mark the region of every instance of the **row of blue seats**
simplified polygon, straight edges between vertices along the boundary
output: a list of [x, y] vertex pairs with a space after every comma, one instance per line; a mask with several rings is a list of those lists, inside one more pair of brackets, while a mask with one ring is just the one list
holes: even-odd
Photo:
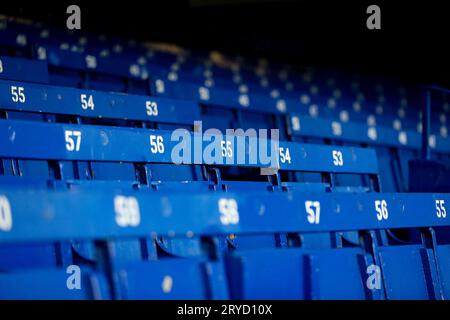
[[[249, 128], [279, 128], [281, 139], [302, 142], [322, 143], [327, 140], [340, 144], [344, 143], [356, 146], [370, 146], [377, 149], [378, 160], [382, 168], [380, 172], [385, 183], [384, 190], [391, 191], [402, 191], [407, 190], [398, 184], [400, 180], [407, 182], [408, 160], [414, 158], [421, 145], [420, 134], [410, 131], [401, 131], [381, 126], [370, 126], [351, 122], [343, 123], [331, 119], [317, 118], [293, 113], [287, 117], [283, 116], [279, 117], [267, 110], [250, 112], [244, 108], [201, 108], [196, 102], [157, 97], [152, 97], [86, 90], [10, 81], [0, 81], [0, 87], [4, 93], [0, 95], [0, 104], [3, 110], [3, 116], [9, 119], [46, 121], [85, 124], [100, 124], [170, 130], [178, 128], [194, 129], [194, 120], [203, 119], [202, 126], [205, 130], [211, 128], [221, 129], [225, 133], [226, 129]], [[430, 145], [438, 159], [448, 160], [449, 140], [432, 134], [430, 138]]]
[[[94, 271], [81, 269], [81, 290], [71, 290], [67, 288], [67, 272], [63, 268], [55, 269], [37, 270], [0, 275], [0, 282], [7, 291], [1, 291], [0, 297], [10, 299], [109, 299], [113, 297], [117, 299], [305, 299], [378, 299], [384, 296], [382, 292], [372, 292], [365, 287], [366, 277], [365, 270], [370, 263], [370, 258], [359, 249], [349, 248], [345, 249], [305, 251], [300, 249], [286, 249], [246, 252], [230, 255], [226, 260], [227, 271], [223, 264], [195, 259], [188, 260], [129, 263], [116, 269], [112, 276], [113, 280], [106, 279], [105, 274]], [[439, 284], [433, 283], [436, 274], [431, 275], [427, 272], [429, 265], [433, 265], [432, 252], [418, 245], [379, 248], [379, 254], [385, 265], [383, 270], [388, 299], [437, 299], [448, 298], [448, 280]], [[437, 266], [448, 272], [449, 245], [438, 246], [442, 265]], [[410, 265], [406, 271], [398, 267], [406, 262]], [[109, 281], [114, 283], [113, 290], [108, 287]], [[445, 294], [441, 295], [440, 286], [444, 286]]]
[[[373, 97], [360, 91], [353, 93], [346, 93], [339, 87], [329, 88], [327, 84], [317, 83], [302, 83], [298, 85], [292, 85], [292, 89], [288, 91], [275, 88], [264, 90], [258, 89], [254, 90], [247, 82], [230, 87], [225, 85], [210, 85], [208, 80], [212, 83], [230, 83], [230, 79], [220, 81], [212, 75], [205, 83], [192, 80], [187, 75], [186, 80], [179, 76], [172, 78], [170, 72], [165, 70], [169, 75], [152, 70], [147, 70], [145, 79], [150, 78], [151, 84], [150, 92], [155, 95], [180, 98], [191, 100], [199, 100], [204, 104], [234, 105], [243, 107], [270, 108], [280, 113], [305, 109], [313, 116], [332, 117], [338, 118], [343, 122], [351, 121], [364, 122], [377, 122], [397, 128], [401, 127], [420, 131], [420, 112], [417, 103], [421, 101], [421, 96], [410, 98], [410, 103], [417, 104], [408, 106], [408, 100], [404, 98], [393, 98], [383, 95]], [[103, 90], [124, 91], [132, 93], [147, 93], [149, 88], [140, 84], [141, 90], [117, 81], [102, 81], [108, 78], [99, 78], [93, 77], [83, 81], [90, 88]], [[447, 119], [443, 116], [448, 109], [448, 103], [441, 99], [436, 99], [436, 116], [433, 120], [438, 124], [445, 126]], [[65, 83], [70, 86], [80, 86], [80, 82], [74, 83], [73, 80], [80, 81], [80, 78], [69, 73], [65, 79], [63, 75], [57, 79], [57, 83]], [[62, 57], [61, 61], [73, 61], [73, 58]], [[79, 66], [75, 70], [82, 70], [86, 68]], [[98, 71], [93, 72], [106, 73], [106, 71]], [[399, 110], [393, 110], [395, 105]], [[93, 70], [87, 70], [90, 74]], [[121, 77], [127, 77], [123, 73]], [[65, 70], [70, 67], [64, 66]]]
[[[25, 111], [73, 115], [98, 118], [124, 119], [184, 124], [189, 125], [200, 118], [200, 107], [193, 101], [189, 102], [179, 99], [175, 100], [159, 97], [150, 98], [143, 96], [114, 94], [97, 91], [85, 90], [15, 82], [2, 81], [0, 85], [5, 93], [2, 97], [1, 103], [3, 108]], [[226, 128], [234, 128], [227, 122], [221, 124], [219, 118], [227, 117], [229, 122], [234, 120], [232, 114], [227, 115], [227, 109], [234, 110], [240, 110], [245, 116], [243, 126], [259, 128], [272, 123], [270, 115], [276, 116], [281, 114], [274, 107], [256, 108], [235, 107], [235, 104], [222, 102], [221, 108], [216, 110], [217, 115], [214, 115], [214, 109], [208, 108], [202, 116], [205, 120], [210, 122], [209, 127]], [[334, 126], [328, 126], [333, 132], [326, 137], [339, 137], [342, 133], [342, 127], [364, 128], [366, 132], [361, 136], [368, 138], [360, 142], [377, 142], [379, 136], [376, 131], [378, 127], [393, 133], [396, 137], [380, 143], [407, 145], [417, 148], [417, 138], [419, 134], [413, 131], [408, 134], [406, 130], [398, 130], [379, 125], [375, 122], [367, 125], [357, 123], [326, 119]], [[303, 112], [285, 112], [289, 114], [300, 114], [296, 116], [291, 116], [290, 124], [294, 132], [300, 132], [300, 123], [299, 116], [314, 121], [320, 121], [317, 115], [313, 117]], [[444, 145], [439, 149], [449, 150], [445, 143], [445, 137], [433, 135], [433, 141], [432, 145], [433, 149], [443, 141]], [[134, 110], [130, 106], [143, 106]], [[59, 107], [61, 103], [68, 104], [63, 108]], [[307, 132], [311, 135], [315, 135], [315, 131]], [[15, 91], [21, 90], [21, 97]], [[251, 121], [250, 115], [254, 115], [255, 119]], [[416, 142], [408, 143], [411, 139]], [[409, 135], [414, 138], [408, 139]], [[361, 135], [357, 135], [356, 140]]]
[[[154, 298], [290, 298], [449, 299], [449, 243], [446, 208], [449, 196], [440, 194], [391, 194], [378, 191], [405, 191], [409, 159], [416, 157], [420, 146], [418, 96], [405, 90], [396, 92], [398, 84], [373, 85], [372, 79], [357, 80], [310, 70], [300, 73], [287, 67], [271, 69], [264, 61], [257, 64], [230, 60], [216, 53], [204, 56], [161, 45], [148, 49], [137, 44], [73, 35], [35, 25], [0, 19], [0, 55], [0, 62], [0, 175], [0, 289], [1, 298], [104, 298], [125, 299]], [[256, 153], [249, 141], [245, 143], [243, 163], [236, 163], [235, 135], [223, 136], [219, 154], [211, 163], [203, 159], [174, 164], [170, 153], [178, 142], [170, 140], [173, 129], [183, 128], [182, 137], [192, 140], [206, 129], [280, 128], [281, 142], [276, 151], [277, 169], [260, 175], [268, 167], [259, 161], [250, 163], [249, 158]], [[438, 117], [432, 118], [435, 130], [429, 140], [435, 158], [448, 161], [450, 147], [446, 138], [445, 95], [438, 103]], [[71, 290], [72, 273], [81, 268], [82, 290]], [[399, 105], [400, 112], [390, 112], [388, 107]], [[199, 149], [203, 152], [207, 147], [203, 141]]]
[[[115, 55], [100, 55], [101, 51], [96, 49], [97, 45], [108, 46], [102, 42], [84, 41], [74, 49], [66, 42], [67, 36], [63, 36], [61, 31], [60, 38], [48, 37], [48, 29], [45, 36], [34, 39], [32, 43], [50, 42], [51, 44], [39, 46], [37, 56], [47, 61], [52, 66], [67, 70], [87, 71], [104, 75], [106, 80], [108, 75], [114, 75], [134, 79], [145, 80], [152, 76], [155, 94], [187, 95], [189, 90], [178, 90], [191, 83], [198, 73], [207, 80], [201, 89], [205, 92], [215, 89], [213, 84], [217, 82], [227, 87], [233, 82], [231, 76], [224, 76], [228, 68], [216, 68], [212, 65], [194, 57], [186, 59], [186, 53], [177, 51], [171, 54], [154, 55], [154, 51], [143, 50], [141, 53], [135, 46], [129, 49], [135, 54], [133, 56], [118, 49]], [[264, 80], [272, 85], [264, 85], [267, 89], [262, 98], [266, 100], [273, 100], [283, 109], [282, 105], [288, 101], [297, 105], [299, 100], [312, 105], [329, 105], [331, 109], [340, 104], [347, 111], [341, 115], [345, 119], [349, 113], [351, 118], [355, 117], [358, 121], [361, 106], [368, 103], [369, 114], [376, 116], [389, 111], [389, 107], [382, 107], [386, 102], [388, 106], [400, 106], [400, 111], [393, 114], [397, 121], [395, 125], [404, 118], [406, 114], [414, 119], [413, 128], [419, 123], [418, 114], [414, 108], [408, 107], [408, 101], [405, 96], [407, 89], [399, 89], [399, 98], [390, 98], [395, 95], [392, 88], [401, 86], [392, 83], [385, 87], [378, 82], [373, 86], [373, 79], [368, 79], [366, 84], [362, 85], [345, 77], [339, 80], [317, 71], [319, 82], [314, 84], [311, 71], [307, 71], [304, 75], [291, 75], [293, 79], [289, 80], [289, 68], [285, 68], [277, 72], [277, 79], [281, 80], [283, 86], [288, 86], [288, 91], [276, 84], [276, 79], [266, 79], [265, 74], [270, 71], [263, 63], [250, 72], [255, 73], [260, 82]], [[237, 103], [245, 105], [250, 104], [247, 99], [240, 99], [242, 95], [246, 96], [247, 91], [253, 92], [252, 87], [253, 80], [238, 81], [234, 89], [227, 92], [234, 95], [238, 92]], [[17, 30], [13, 27], [4, 29], [5, 35], [10, 35], [11, 40], [4, 40], [4, 45], [24, 47], [21, 43], [17, 44]], [[242, 68], [240, 63], [223, 63], [230, 69], [236, 71], [231, 73], [235, 78], [246, 79], [240, 72]], [[438, 103], [441, 111], [436, 113], [441, 117], [448, 109], [448, 100], [444, 94]], [[106, 87], [101, 85], [95, 88], [121, 91], [125, 88], [114, 88], [114, 84], [119, 82], [115, 80], [105, 82]], [[75, 86], [73, 74], [68, 71], [67, 76], [68, 85]], [[360, 87], [366, 88], [370, 86], [375, 87], [372, 93], [364, 93]], [[346, 83], [351, 83], [350, 93], [347, 95]], [[417, 96], [413, 95], [410, 102], [417, 104]], [[64, 83], [63, 77], [56, 79], [57, 83]], [[336, 87], [336, 83], [342, 83], [342, 88]], [[197, 81], [195, 93], [200, 85]], [[148, 59], [155, 60], [147, 65]], [[182, 71], [184, 65], [188, 66], [185, 71]], [[55, 42], [61, 41], [58, 47]], [[85, 51], [91, 50], [92, 55]], [[330, 112], [324, 108], [325, 113]], [[261, 92], [260, 87], [256, 92]], [[181, 76], [186, 73], [186, 77]], [[283, 99], [283, 103], [278, 102]]]
[[[319, 193], [274, 194], [268, 197], [260, 194], [166, 194], [162, 197], [144, 192], [120, 194], [98, 191], [80, 192], [28, 190], [2, 187], [1, 202], [4, 213], [1, 225], [0, 240], [1, 244], [77, 239], [96, 240], [97, 259], [108, 261], [104, 269], [92, 263], [81, 270], [83, 282], [82, 290], [69, 290], [67, 286], [68, 275], [62, 265], [52, 268], [3, 273], [0, 278], [3, 296], [22, 298], [115, 298], [126, 299], [155, 298], [224, 298], [365, 299], [437, 299], [448, 298], [450, 293], [448, 278], [450, 255], [445, 216], [436, 214], [436, 199], [449, 203], [448, 195], [402, 194], [333, 194]], [[184, 259], [150, 255], [152, 240], [149, 235], [187, 238], [202, 237], [205, 253], [194, 258]], [[297, 233], [302, 244], [300, 249], [293, 240], [283, 248], [221, 249], [220, 240], [222, 235], [244, 236], [279, 233], [288, 235], [291, 241]], [[339, 234], [336, 230], [358, 230], [366, 246], [362, 248], [343, 242], [332, 245], [313, 241], [314, 236], [329, 232]], [[420, 239], [410, 244], [398, 242], [394, 245], [380, 238], [384, 229], [394, 229], [400, 227], [418, 228]], [[373, 287], [366, 285], [375, 272], [367, 268], [372, 265], [381, 267]], [[387, 214], [377, 211], [377, 202], [386, 201]], [[319, 203], [320, 211], [310, 211], [309, 202]], [[134, 252], [124, 249], [134, 241], [138, 246]], [[186, 207], [184, 203], [196, 203], [201, 205]], [[29, 288], [30, 281], [36, 285]]]
[[[284, 148], [291, 155], [280, 164], [281, 170], [300, 175], [288, 184], [285, 178], [281, 184], [276, 181], [258, 182], [221, 180], [220, 172], [215, 171], [215, 179], [208, 181], [199, 177], [198, 170], [190, 166], [175, 166], [171, 164], [170, 151], [173, 146], [168, 129], [184, 125], [192, 129], [192, 122], [199, 112], [197, 104], [165, 99], [97, 92], [29, 84], [4, 82], [11, 96], [6, 95], [2, 101], [6, 119], [15, 119], [2, 121], [2, 144], [8, 147], [2, 150], [4, 183], [9, 185], [43, 187], [51, 178], [70, 185], [70, 189], [83, 190], [91, 186], [90, 190], [101, 188], [130, 190], [130, 186], [150, 185], [160, 191], [201, 190], [205, 191], [211, 188], [219, 190], [270, 190], [325, 191], [349, 185], [342, 177], [330, 176], [327, 183], [323, 183], [323, 173], [332, 174], [348, 173], [375, 176], [375, 182], [366, 181], [364, 191], [378, 188], [376, 157], [370, 149], [306, 145], [290, 142], [281, 142], [280, 148]], [[24, 269], [52, 268], [56, 262], [50, 257], [57, 256], [64, 261], [79, 260], [92, 263], [94, 259], [92, 242], [73, 240], [63, 245], [60, 238], [55, 234], [56, 244], [32, 244], [3, 246], [1, 256], [18, 256], [18, 252], [31, 260], [14, 259], [3, 265], [6, 270], [15, 270], [14, 274]], [[161, 236], [157, 243], [159, 250], [170, 256], [192, 258], [199, 254], [201, 247], [200, 239], [174, 239]], [[254, 237], [238, 237], [230, 236], [222, 240], [222, 245], [231, 242], [233, 246], [241, 249], [267, 246], [274, 247], [277, 242], [272, 234]], [[140, 128], [117, 128], [124, 124], [115, 122], [113, 126], [97, 126], [90, 124], [88, 118], [94, 118], [120, 120], [134, 120], [157, 123], [157, 129], [149, 130], [153, 125], [141, 123]], [[119, 241], [120, 261], [143, 251], [138, 240]], [[57, 115], [75, 115], [75, 124], [58, 124], [41, 122], [73, 122], [65, 120], [58, 121]], [[160, 137], [164, 147], [152, 153], [151, 136]], [[328, 235], [315, 236], [308, 242], [315, 243], [327, 242]], [[356, 233], [352, 232], [341, 237], [349, 242], [355, 242]], [[300, 176], [305, 170], [317, 175], [313, 178]], [[360, 186], [364, 181], [357, 177], [354, 186]], [[140, 290], [134, 290], [126, 297], [132, 297]], [[136, 164], [138, 164], [141, 175], [136, 174]], [[12, 86], [18, 97], [15, 101]], [[196, 288], [203, 290], [197, 281]], [[102, 230], [94, 228], [96, 234]], [[55, 245], [66, 249], [55, 249]], [[152, 277], [147, 281], [158, 281]], [[135, 107], [142, 104], [142, 110]], [[39, 120], [33, 122], [22, 120]], [[261, 167], [260, 163], [253, 166]], [[354, 188], [344, 190], [359, 190]], [[31, 271], [27, 270], [26, 277]], [[249, 165], [245, 163], [241, 168]]]
[[[23, 96], [26, 102], [19, 101], [19, 94], [16, 92], [17, 102], [14, 102], [14, 96], [12, 93], [11, 97], [5, 96], [5, 101], [1, 103], [11, 109], [16, 109], [19, 104], [19, 110], [36, 111], [40, 112], [44, 111], [71, 114], [73, 110], [61, 111], [58, 101], [76, 101], [78, 93], [79, 94], [81, 107], [85, 113], [75, 112], [73, 114], [84, 115], [89, 113], [90, 116], [127, 119], [133, 116], [130, 111], [131, 107], [134, 103], [146, 105], [146, 116], [140, 111], [140, 116], [134, 116], [137, 119], [155, 118], [159, 121], [168, 122], [181, 122], [180, 118], [192, 120], [189, 116], [194, 115], [194, 120], [197, 115], [198, 110], [198, 106], [193, 103], [188, 104], [181, 108], [176, 108], [177, 105], [184, 105], [179, 100], [171, 102], [169, 108], [164, 105], [158, 109], [165, 111], [168, 109], [172, 111], [169, 115], [161, 117], [161, 113], [155, 116], [155, 110], [152, 104], [160, 105], [160, 101], [154, 101], [162, 98], [153, 98], [149, 101], [144, 97], [136, 97], [132, 96], [120, 97], [97, 92], [88, 92], [84, 94], [73, 90], [65, 90], [61, 88], [52, 88], [44, 89], [40, 87], [36, 87], [26, 88], [18, 84], [16, 86], [6, 83], [5, 88], [9, 85], [11, 90], [15, 86], [17, 91], [21, 88]], [[381, 143], [394, 146], [399, 145], [412, 144], [416, 149], [419, 145], [419, 138], [417, 134], [400, 131], [397, 136], [396, 131], [388, 129], [382, 130], [380, 134], [376, 127], [357, 126], [351, 123], [347, 124], [342, 124], [335, 121], [323, 121], [323, 126], [319, 126], [320, 130], [316, 130], [315, 124], [322, 119], [310, 119], [306, 117], [306, 121], [302, 119], [301, 124], [298, 116], [293, 115], [289, 123], [294, 141], [297, 135], [303, 139], [301, 127], [306, 127], [308, 130], [303, 129], [305, 136], [313, 136], [328, 139], [338, 138], [338, 140], [349, 141], [357, 143], [365, 143], [377, 140], [380, 135]], [[231, 119], [229, 123], [222, 121], [226, 113], [222, 112], [215, 113], [210, 112], [206, 118], [206, 127], [233, 127]], [[244, 123], [243, 127], [259, 126], [262, 127], [269, 127], [271, 122], [269, 117], [261, 115], [253, 116], [255, 118], [252, 123], [252, 115], [250, 112], [240, 117], [251, 123]], [[10, 112], [7, 116], [10, 118], [18, 117], [19, 119], [28, 118], [24, 113], [14, 114]], [[398, 182], [389, 182], [387, 190], [399, 190]], [[391, 159], [387, 158], [387, 164], [382, 172], [390, 173], [392, 165]], [[94, 102], [99, 100], [101, 101], [100, 108], [109, 110], [98, 113], [98, 102], [95, 102], [97, 106], [94, 111]], [[430, 139], [431, 148], [436, 147], [436, 137], [432, 136]], [[413, 156], [408, 150], [402, 152], [410, 155], [407, 157], [400, 157], [407, 160], [404, 163]], [[446, 140], [438, 138], [440, 148], [445, 151], [446, 147], [441, 147], [441, 141], [445, 144]], [[67, 109], [82, 110], [75, 104]], [[407, 166], [403, 165], [403, 177], [406, 177]], [[116, 114], [118, 110], [124, 110], [121, 108], [127, 108], [126, 112]], [[177, 117], [181, 110], [189, 110], [189, 112], [183, 112], [181, 117]], [[30, 104], [30, 98], [24, 92], [32, 91]], [[110, 105], [119, 106], [112, 111]], [[43, 89], [45, 93], [41, 96], [38, 93]], [[83, 106], [82, 96], [85, 95], [85, 101]], [[355, 139], [354, 132], [360, 132]], [[381, 150], [377, 153], [384, 153], [386, 150]], [[47, 100], [47, 96], [55, 98]], [[53, 95], [51, 89], [55, 89]], [[390, 181], [396, 180], [390, 177]], [[150, 117], [149, 112], [153, 114]]]
[[[194, 120], [199, 119], [200, 113], [199, 106], [192, 101], [189, 105], [179, 99], [175, 101], [157, 97], [150, 99], [143, 96], [128, 96], [84, 90], [68, 89], [60, 87], [52, 87], [40, 85], [9, 82], [1, 82], [2, 88], [5, 93], [1, 102], [3, 108], [36, 112], [47, 112], [100, 118], [127, 119], [145, 121], [154, 121], [171, 123], [192, 124]], [[373, 142], [386, 135], [378, 134], [378, 127], [391, 133], [386, 136], [395, 136], [380, 143], [407, 145], [417, 148], [420, 134], [410, 130], [404, 130], [400, 127], [396, 129], [377, 124], [376, 120], [366, 125], [345, 121], [327, 119], [332, 126], [327, 125], [332, 131], [332, 136], [342, 136], [342, 127], [351, 127], [348, 131], [353, 132], [353, 128], [364, 128], [365, 132], [357, 137], [367, 137], [360, 142]], [[225, 115], [231, 123], [234, 119], [232, 114], [227, 115], [226, 109], [241, 110], [246, 116], [247, 123], [243, 123], [244, 127], [263, 127], [272, 124], [271, 114], [275, 116], [280, 114], [276, 107], [268, 105], [264, 108], [247, 108], [243, 107], [237, 108], [231, 102], [227, 104], [223, 99], [218, 99], [222, 101], [219, 109], [205, 108], [203, 116], [210, 122], [209, 126], [218, 128], [229, 127], [230, 123], [221, 121]], [[446, 136], [433, 134], [430, 139], [432, 148], [438, 147], [442, 150], [449, 150], [445, 144]], [[299, 116], [291, 116], [290, 123], [294, 132], [298, 133], [300, 129], [300, 123]], [[321, 121], [321, 119], [300, 110], [297, 112], [284, 112], [290, 114], [297, 114], [315, 121]], [[135, 110], [139, 115], [134, 115], [130, 105], [139, 105], [146, 106]], [[70, 107], [62, 109], [58, 105], [69, 100]], [[315, 131], [307, 132], [311, 135], [315, 135]], [[251, 123], [251, 115], [256, 118]], [[159, 109], [166, 113], [161, 115]], [[20, 97], [18, 92], [13, 92], [21, 90]], [[39, 69], [43, 66], [38, 63]], [[158, 108], [162, 102], [163, 106]], [[181, 121], [185, 119], [191, 121]]]
[[[408, 135], [404, 133], [405, 129], [421, 132], [420, 118], [413, 120], [404, 120], [405, 114], [416, 116], [421, 113], [413, 109], [406, 112], [403, 105], [399, 112], [400, 114], [391, 116], [387, 115], [376, 118], [381, 113], [376, 110], [363, 115], [359, 112], [361, 107], [360, 104], [364, 98], [360, 99], [354, 103], [350, 100], [347, 104], [353, 104], [356, 113], [349, 113], [353, 110], [341, 110], [342, 108], [336, 108], [335, 103], [331, 106], [328, 102], [323, 101], [319, 104], [313, 103], [308, 95], [303, 94], [299, 100], [304, 104], [304, 108], [299, 108], [299, 104], [296, 100], [274, 99], [269, 99], [266, 97], [260, 97], [264, 100], [258, 103], [259, 98], [257, 96], [255, 108], [260, 110], [259, 106], [271, 106], [268, 110], [263, 107], [261, 111], [268, 111], [272, 113], [284, 113], [288, 110], [292, 109], [297, 110], [308, 109], [307, 111], [311, 117], [315, 117], [319, 114], [322, 116], [340, 119], [339, 123], [334, 125], [338, 128], [341, 123], [345, 123], [352, 119], [367, 121], [368, 125], [372, 127], [380, 123], [386, 126], [393, 126], [399, 133], [399, 139], [401, 143], [409, 142]], [[210, 88], [195, 86], [191, 89], [188, 83], [182, 82], [173, 85], [173, 90], [166, 91], [164, 81], [160, 79], [155, 79], [153, 74], [154, 94], [163, 95], [176, 96], [180, 98], [185, 98], [186, 92], [194, 93], [188, 97], [193, 100], [200, 99], [203, 104], [218, 104], [223, 107], [237, 105], [242, 107], [251, 109], [249, 101], [254, 101], [247, 96], [243, 105], [242, 103], [241, 94], [230, 99], [230, 90], [224, 90], [220, 88], [212, 93], [209, 92]], [[447, 135], [448, 130], [446, 124], [446, 118], [445, 113], [436, 112], [437, 118], [435, 123], [442, 123], [442, 125], [434, 125], [435, 133], [432, 137], [432, 147], [436, 137], [444, 139]], [[56, 60], [66, 61], [73, 66], [68, 65], [67, 68], [74, 67], [75, 63], [73, 58], [67, 59], [61, 57]], [[372, 140], [378, 136], [376, 130], [371, 128], [368, 134]], [[113, 68], [105, 67], [105, 70], [99, 72], [110, 73], [118, 68]], [[107, 86], [103, 89], [115, 89], [122, 92], [124, 89], [109, 87]], [[84, 63], [74, 69], [87, 69]], [[329, 104], [327, 108], [319, 108], [319, 106]], [[117, 66], [116, 61], [112, 61], [110, 65]], [[126, 75], [128, 71], [121, 73], [122, 77]], [[445, 112], [445, 106], [449, 107], [444, 102], [443, 106]], [[308, 88], [304, 88], [303, 91], [308, 92]], [[378, 104], [375, 109], [381, 109]], [[319, 89], [315, 86], [316, 91]], [[294, 103], [293, 107], [289, 106]], [[57, 57], [58, 52], [55, 53]]]
[[[365, 148], [327, 146], [286, 142], [281, 142], [276, 146], [268, 140], [266, 148], [262, 139], [234, 136], [223, 136], [221, 141], [216, 141], [214, 145], [199, 133], [191, 133], [187, 129], [173, 139], [171, 131], [128, 128], [121, 128], [87, 125], [70, 125], [9, 120], [1, 120], [0, 125], [0, 141], [3, 146], [0, 150], [0, 156], [4, 159], [0, 172], [4, 176], [17, 176], [31, 178], [51, 179], [48, 161], [60, 161], [58, 173], [52, 177], [56, 180], [70, 181], [87, 179], [80, 173], [84, 161], [92, 161], [88, 167], [92, 173], [91, 178], [98, 180], [121, 180], [148, 183], [152, 181], [158, 183], [163, 187], [166, 182], [175, 180], [189, 182], [179, 186], [185, 188], [193, 186], [196, 179], [193, 165], [205, 165], [214, 167], [269, 168], [277, 169], [281, 172], [309, 172], [339, 174], [362, 174], [376, 176], [378, 171], [375, 151]], [[15, 174], [13, 165], [7, 166], [8, 159], [19, 159], [20, 174]], [[134, 164], [140, 164], [146, 175], [143, 180], [138, 180]], [[176, 151], [181, 141], [189, 142], [185, 150]], [[174, 164], [174, 154], [179, 157], [179, 165]], [[262, 154], [267, 154], [267, 160], [274, 160], [265, 164]], [[157, 177], [158, 165], [161, 176]], [[295, 185], [295, 181], [291, 181], [291, 188]], [[157, 164], [147, 167], [147, 163]]]

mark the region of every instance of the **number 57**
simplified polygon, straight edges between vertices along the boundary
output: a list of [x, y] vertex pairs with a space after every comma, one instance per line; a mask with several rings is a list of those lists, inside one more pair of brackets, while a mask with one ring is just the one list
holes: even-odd
[[65, 133], [66, 150], [71, 152], [80, 150], [81, 140], [81, 133], [80, 131], [76, 131], [66, 130]]

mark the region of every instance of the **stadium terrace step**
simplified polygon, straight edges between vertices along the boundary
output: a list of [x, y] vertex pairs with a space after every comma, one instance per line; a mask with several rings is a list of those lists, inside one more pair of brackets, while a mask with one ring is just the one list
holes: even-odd
[[[449, 196], [445, 194], [399, 194], [367, 193], [361, 194], [339, 193], [282, 193], [269, 195], [250, 192], [244, 194], [220, 193], [177, 194], [132, 192], [125, 194], [113, 194], [115, 192], [28, 190], [1, 188], [3, 212], [0, 239], [1, 243], [66, 239], [94, 239], [132, 236], [137, 237], [152, 234], [173, 236], [190, 234], [205, 235], [238, 233], [317, 232], [427, 227], [441, 227], [448, 226], [447, 216], [439, 215], [436, 209], [436, 200], [443, 201], [444, 205], [450, 202]], [[194, 203], [202, 205], [186, 207], [185, 203]], [[22, 202], [25, 197], [28, 201]]]

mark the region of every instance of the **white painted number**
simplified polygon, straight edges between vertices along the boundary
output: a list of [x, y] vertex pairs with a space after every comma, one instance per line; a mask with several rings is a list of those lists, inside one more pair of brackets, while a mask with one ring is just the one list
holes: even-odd
[[333, 150], [332, 153], [333, 160], [333, 164], [336, 166], [343, 166], [344, 162], [343, 157], [343, 155], [341, 151]]
[[231, 144], [233, 142], [229, 141], [221, 141], [221, 153], [223, 157], [231, 157], [233, 156], [233, 152]]
[[375, 203], [375, 207], [377, 214], [377, 219], [380, 221], [389, 219], [388, 218], [388, 213], [387, 202], [384, 200], [376, 200]]
[[290, 165], [291, 161], [291, 158], [289, 148], [279, 148], [280, 160], [283, 164], [284, 163], [288, 162]]
[[81, 106], [83, 110], [85, 110], [89, 109], [94, 110], [94, 103], [93, 96], [91, 95], [81, 94], [80, 99], [81, 97]]
[[307, 219], [310, 224], [319, 224], [320, 220], [320, 202], [318, 201], [305, 201], [305, 208], [307, 215]]
[[47, 53], [45, 48], [41, 47], [40, 46], [37, 50], [38, 59], [41, 60], [46, 60], [47, 58]]
[[135, 197], [117, 196], [114, 199], [115, 220], [118, 226], [123, 227], [137, 227], [140, 223], [140, 210], [138, 201]]
[[21, 46], [26, 46], [27, 44], [27, 38], [26, 36], [22, 34], [18, 34], [16, 38], [16, 43]]
[[218, 204], [220, 215], [220, 220], [223, 225], [238, 224], [239, 222], [239, 216], [238, 207], [237, 203], [235, 199], [232, 199], [220, 198]]
[[158, 107], [156, 102], [148, 101], [146, 101], [146, 107], [147, 115], [150, 116], [157, 116], [158, 114]]
[[10, 204], [8, 200], [5, 195], [0, 195], [0, 231], [9, 232], [12, 228], [12, 215], [11, 208]]
[[164, 150], [163, 137], [161, 136], [150, 135], [150, 141], [151, 149], [150, 149], [152, 153], [164, 153]]
[[156, 89], [157, 93], [164, 93], [165, 91], [165, 85], [163, 81], [159, 79], [157, 81], [156, 79], [155, 86], [156, 84]]
[[3, 73], [4, 68], [3, 70], [3, 63], [1, 59], [0, 61], [0, 73]]
[[199, 90], [199, 96], [201, 100], [209, 100], [210, 98], [210, 96], [208, 88], [202, 87], [200, 87]]
[[301, 127], [300, 125], [300, 121], [299, 117], [295, 116], [291, 118], [292, 128], [295, 131], [299, 131]]
[[337, 136], [341, 136], [342, 134], [342, 127], [340, 123], [338, 122], [334, 122], [333, 120], [332, 125], [332, 130], [333, 134]]
[[76, 131], [66, 130], [65, 133], [65, 137], [66, 147], [67, 151], [73, 152], [74, 151], [78, 151], [80, 150], [81, 140], [81, 133], [80, 131]]
[[85, 57], [86, 64], [88, 68], [93, 69], [95, 69], [97, 66], [97, 61], [95, 56], [94, 56], [89, 55]]
[[445, 204], [444, 200], [436, 200], [436, 213], [438, 218], [446, 218], [446, 213]]
[[24, 88], [22, 87], [11, 86], [11, 89], [12, 101], [15, 102], [25, 103], [26, 99], [24, 91]]

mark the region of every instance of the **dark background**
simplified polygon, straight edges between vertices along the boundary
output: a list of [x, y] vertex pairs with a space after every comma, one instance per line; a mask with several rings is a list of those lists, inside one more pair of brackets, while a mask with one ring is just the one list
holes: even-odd
[[[0, 13], [32, 18], [64, 27], [67, 16], [65, 12], [68, 4], [79, 4], [82, 11], [82, 30], [99, 32], [144, 40], [174, 42], [195, 49], [217, 49], [228, 53], [264, 57], [283, 63], [306, 64], [399, 77], [421, 83], [437, 83], [450, 88], [450, 12], [445, 5], [445, 1], [415, 1], [393, 0], [389, 1], [315, 0], [211, 0], [159, 1], [152, 0], [102, 1], [39, 1], [32, 2], [18, 0], [0, 7]], [[381, 7], [382, 30], [367, 30], [366, 25], [366, 7], [374, 3]]]

